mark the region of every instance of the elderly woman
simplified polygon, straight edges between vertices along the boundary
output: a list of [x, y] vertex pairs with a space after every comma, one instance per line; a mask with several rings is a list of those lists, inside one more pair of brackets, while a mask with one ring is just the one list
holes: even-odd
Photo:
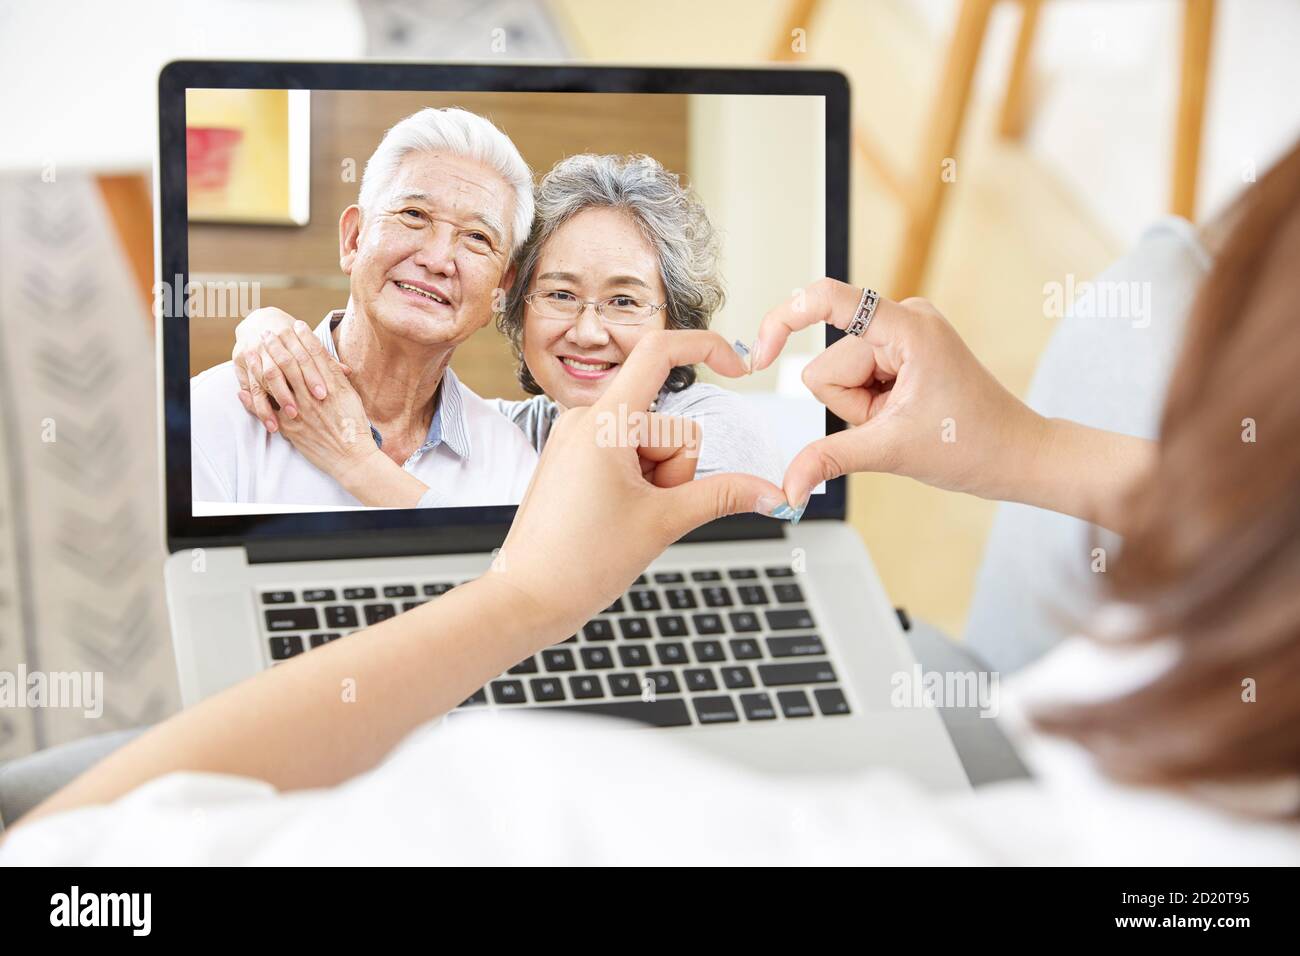
[[[540, 453], [558, 414], [565, 409], [590, 406], [604, 393], [639, 340], [655, 329], [704, 329], [725, 298], [718, 270], [718, 238], [698, 197], [652, 157], [581, 154], [561, 161], [542, 179], [536, 193], [536, 217], [529, 239], [519, 254], [516, 280], [498, 317], [498, 326], [509, 337], [519, 361], [517, 373], [521, 386], [535, 397], [520, 401], [495, 400], [497, 409], [516, 423]], [[778, 482], [784, 469], [761, 424], [741, 397], [715, 385], [698, 382], [693, 366], [674, 367], [651, 410], [689, 419], [701, 427], [696, 476], [739, 471]], [[251, 376], [274, 361], [261, 346], [261, 335], [295, 336], [293, 318], [276, 308], [253, 312], [238, 326], [234, 361], [250, 365]], [[303, 416], [300, 423], [288, 423], [283, 432], [294, 442], [306, 428], [336, 428], [330, 416]], [[383, 481], [362, 494], [365, 505], [400, 506], [412, 498], [394, 498]], [[279, 405], [297, 407], [315, 398], [295, 394], [279, 397]]]

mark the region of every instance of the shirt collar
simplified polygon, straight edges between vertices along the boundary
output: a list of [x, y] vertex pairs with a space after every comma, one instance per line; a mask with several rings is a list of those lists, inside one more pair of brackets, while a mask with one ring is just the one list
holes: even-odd
[[[440, 443], [444, 444], [462, 459], [468, 460], [472, 451], [460, 382], [449, 365], [444, 371], [426, 442], [413, 454], [412, 459], [417, 459]], [[335, 361], [339, 360], [332, 333], [334, 329], [345, 316], [345, 310], [332, 310], [315, 329], [315, 333], [329, 354]], [[370, 428], [377, 445], [382, 447], [382, 437], [371, 423]]]

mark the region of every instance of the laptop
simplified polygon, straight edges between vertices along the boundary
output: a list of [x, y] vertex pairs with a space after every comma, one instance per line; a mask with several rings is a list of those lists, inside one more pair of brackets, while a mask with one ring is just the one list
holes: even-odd
[[[366, 158], [389, 125], [423, 106], [459, 106], [486, 116], [511, 138], [537, 174], [574, 152], [646, 153], [687, 176], [720, 230], [729, 300], [713, 323], [725, 334], [751, 340], [763, 311], [815, 276], [847, 277], [850, 115], [848, 86], [841, 73], [814, 70], [625, 68], [558, 65], [185, 61], [168, 64], [159, 78], [159, 154], [156, 170], [159, 310], [167, 597], [182, 699], [186, 706], [334, 640], [364, 640], [363, 628], [430, 601], [487, 570], [516, 510], [508, 500], [418, 508], [260, 499], [198, 500], [192, 419], [191, 378], [229, 359], [235, 322], [252, 306], [277, 304], [311, 324], [349, 301], [348, 279], [337, 267], [337, 222], [343, 206], [354, 201]], [[937, 788], [963, 788], [968, 782], [936, 709], [896, 705], [898, 679], [912, 676], [915, 661], [867, 551], [846, 520], [846, 480], [820, 486], [799, 525], [747, 514], [710, 523], [669, 548], [621, 597], [563, 642], [519, 663], [473, 694], [449, 715], [567, 708], [621, 722], [628, 734], [673, 733], [708, 751], [772, 772], [846, 772], [868, 767], [896, 767]], [[799, 365], [843, 333], [821, 326], [798, 334], [766, 380], [716, 383], [740, 391], [785, 461], [807, 441], [845, 426], [798, 385]], [[490, 325], [459, 346], [451, 364], [462, 384], [489, 400], [513, 373], [508, 353]]]

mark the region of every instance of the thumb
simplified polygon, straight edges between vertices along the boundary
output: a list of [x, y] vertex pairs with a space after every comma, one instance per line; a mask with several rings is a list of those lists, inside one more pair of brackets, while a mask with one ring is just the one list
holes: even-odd
[[820, 483], [852, 472], [889, 471], [888, 457], [889, 447], [884, 430], [877, 418], [809, 443], [799, 452], [787, 468], [783, 481], [785, 498], [796, 508], [806, 503], [814, 487]]
[[666, 510], [674, 517], [673, 528], [677, 538], [712, 520], [729, 515], [755, 511], [767, 514], [786, 501], [779, 487], [760, 477], [737, 473], [724, 473], [690, 481], [663, 491], [667, 495]]

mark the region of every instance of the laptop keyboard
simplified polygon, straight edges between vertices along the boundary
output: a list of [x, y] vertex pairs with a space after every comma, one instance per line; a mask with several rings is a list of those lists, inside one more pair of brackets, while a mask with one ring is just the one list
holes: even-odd
[[[655, 572], [640, 576], [628, 592], [567, 640], [526, 659], [469, 697], [455, 711], [556, 708], [621, 717], [655, 726], [683, 726], [828, 717], [848, 714], [851, 709], [802, 589], [790, 566], [707, 568]], [[459, 581], [435, 581], [334, 587], [301, 587], [259, 591], [263, 628], [272, 665], [413, 608], [452, 589]]]

